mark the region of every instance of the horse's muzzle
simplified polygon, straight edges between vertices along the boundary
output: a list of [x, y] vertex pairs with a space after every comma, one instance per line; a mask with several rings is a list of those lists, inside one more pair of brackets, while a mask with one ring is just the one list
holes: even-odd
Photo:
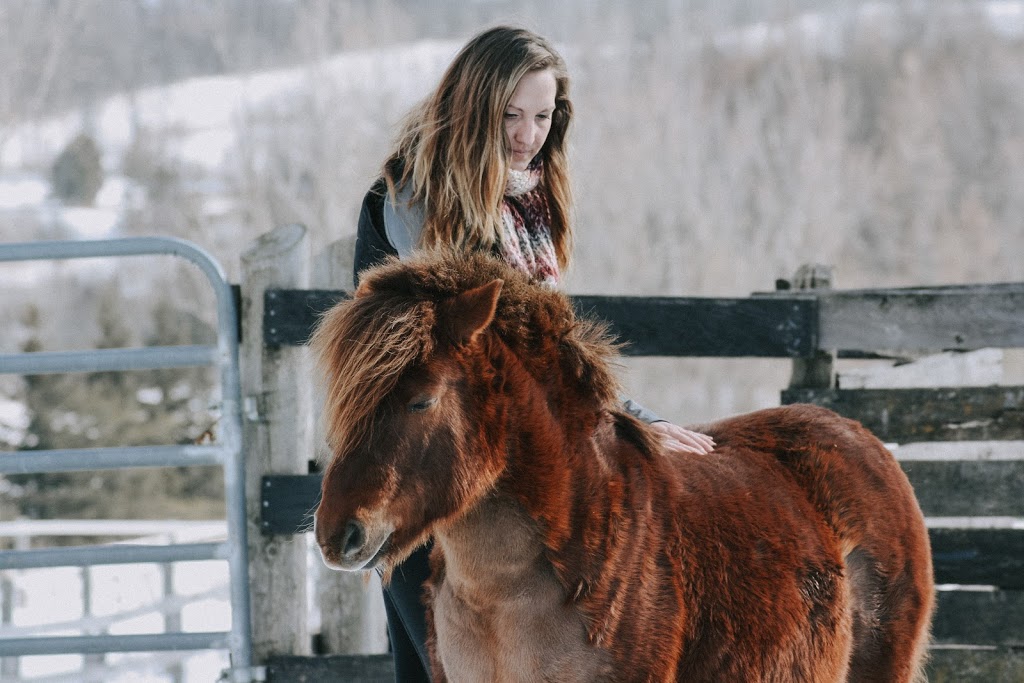
[[393, 530], [388, 527], [377, 527], [369, 526], [356, 519], [350, 519], [335, 533], [322, 533], [322, 527], [318, 524], [315, 529], [315, 535], [325, 563], [328, 567], [349, 571], [373, 569], [390, 547], [390, 540]]

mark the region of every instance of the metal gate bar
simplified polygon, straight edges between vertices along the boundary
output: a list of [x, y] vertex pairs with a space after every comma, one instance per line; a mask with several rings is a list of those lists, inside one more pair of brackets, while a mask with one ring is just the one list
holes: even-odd
[[188, 445], [184, 446], [151, 446], [69, 449], [14, 452], [0, 456], [0, 474], [21, 474], [113, 469], [133, 467], [165, 467], [223, 465], [228, 459], [224, 448], [214, 445]]
[[210, 346], [182, 346], [151, 347], [132, 349], [98, 349], [86, 351], [40, 352], [13, 354], [0, 354], [0, 373], [11, 374], [39, 374], [73, 372], [91, 372], [174, 368], [216, 365], [220, 356], [220, 349]]
[[32, 550], [12, 551], [4, 558], [4, 568], [9, 569], [20, 569], [77, 566], [89, 566], [136, 563], [161, 563], [182, 561], [227, 560], [229, 548], [228, 543], [196, 543], [192, 544], [147, 545], [120, 544], [48, 548]]
[[0, 656], [52, 655], [73, 653], [78, 654], [98, 654], [110, 652], [145, 652], [156, 651], [222, 649], [228, 648], [231, 637], [229, 633], [221, 632], [126, 635], [84, 636], [41, 637], [6, 639], [0, 639]]
[[230, 633], [171, 633], [138, 635], [45, 637], [0, 639], [0, 656], [43, 654], [209, 649], [230, 649], [231, 656], [230, 681], [243, 683], [253, 680], [249, 593], [244, 464], [241, 451], [241, 413], [237, 321], [238, 315], [230, 285], [221, 266], [203, 249], [185, 240], [163, 237], [142, 237], [103, 240], [34, 242], [0, 244], [0, 262], [130, 256], [174, 255], [192, 262], [204, 273], [216, 296], [218, 337], [216, 346], [190, 346], [33, 353], [0, 355], [0, 373], [22, 374], [150, 369], [216, 365], [220, 370], [221, 404], [218, 444], [214, 446], [160, 446], [29, 451], [0, 455], [0, 472], [45, 472], [134, 467], [159, 467], [221, 464], [224, 472], [228, 535], [226, 544], [181, 544], [174, 546], [104, 546], [36, 551], [11, 551], [0, 553], [0, 568], [205, 559], [227, 559], [229, 567], [232, 622]]

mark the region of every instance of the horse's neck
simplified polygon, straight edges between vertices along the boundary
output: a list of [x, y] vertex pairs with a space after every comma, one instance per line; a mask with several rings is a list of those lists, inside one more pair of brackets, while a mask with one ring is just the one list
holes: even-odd
[[483, 595], [496, 596], [525, 582], [533, 581], [547, 564], [544, 555], [545, 548], [536, 522], [528, 516], [522, 507], [507, 497], [493, 495], [486, 498], [473, 509], [435, 535], [437, 542], [445, 552], [445, 577], [461, 590], [479, 592]]
[[511, 389], [507, 413], [507, 465], [498, 489], [521, 504], [527, 515], [538, 524], [549, 560], [558, 566], [561, 578], [571, 590], [602, 579], [600, 557], [618, 552], [624, 537], [607, 532], [612, 519], [631, 528], [647, 528], [656, 497], [664, 494], [669, 478], [657, 476], [663, 465], [654, 443], [635, 420], [599, 403], [596, 396], [580, 395], [580, 381], [556, 375], [546, 380], [517, 358], [504, 364]]
[[658, 535], [664, 520], [658, 516], [659, 501], [675, 497], [673, 479], [663, 467], [662, 455], [649, 451], [642, 435], [629, 433], [642, 428], [629, 418], [602, 411], [575, 421], [554, 415], [550, 408], [535, 401], [520, 403], [527, 435], [513, 441], [514, 449], [509, 451], [507, 475], [500, 485], [503, 491], [522, 504], [525, 514], [536, 522], [547, 559], [569, 599], [585, 616], [590, 643], [600, 644], [628, 610], [627, 593], [618, 577], [634, 569], [638, 548], [642, 555]]
[[607, 680], [608, 654], [590, 646], [582, 614], [576, 608], [547, 558], [539, 527], [517, 502], [499, 494], [493, 494], [435, 535], [435, 549], [443, 553], [443, 571], [434, 574], [432, 610], [438, 657], [450, 681], [494, 681], [498, 683], [532, 683], [543, 680], [585, 683]]

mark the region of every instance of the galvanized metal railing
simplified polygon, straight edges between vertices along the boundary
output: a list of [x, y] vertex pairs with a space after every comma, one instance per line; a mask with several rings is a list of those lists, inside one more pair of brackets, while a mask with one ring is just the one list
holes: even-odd
[[125, 635], [38, 637], [0, 639], [0, 657], [31, 655], [209, 649], [229, 649], [231, 658], [228, 681], [245, 683], [262, 678], [252, 664], [245, 490], [238, 355], [238, 316], [231, 288], [220, 265], [203, 249], [187, 241], [163, 236], [86, 241], [56, 241], [0, 244], [0, 262], [158, 255], [174, 255], [192, 262], [204, 273], [216, 296], [218, 336], [216, 346], [175, 346], [9, 354], [0, 354], [0, 374], [31, 374], [159, 369], [216, 365], [221, 377], [221, 414], [217, 441], [210, 445], [168, 445], [32, 451], [0, 454], [0, 474], [14, 474], [126, 468], [220, 465], [224, 472], [228, 535], [226, 542], [149, 546], [93, 546], [0, 552], [0, 569], [205, 560], [226, 560], [229, 566], [232, 619], [230, 632], [202, 632]]

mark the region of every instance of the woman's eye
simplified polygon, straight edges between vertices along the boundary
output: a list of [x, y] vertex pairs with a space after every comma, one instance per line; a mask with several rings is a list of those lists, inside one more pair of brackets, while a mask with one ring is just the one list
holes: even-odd
[[506, 112], [504, 115], [505, 119], [513, 119], [517, 118], [518, 114], [510, 112]]
[[437, 401], [437, 397], [429, 397], [431, 398], [422, 399], [411, 402], [408, 406], [408, 411], [414, 413], [423, 412], [429, 409], [435, 405]]

